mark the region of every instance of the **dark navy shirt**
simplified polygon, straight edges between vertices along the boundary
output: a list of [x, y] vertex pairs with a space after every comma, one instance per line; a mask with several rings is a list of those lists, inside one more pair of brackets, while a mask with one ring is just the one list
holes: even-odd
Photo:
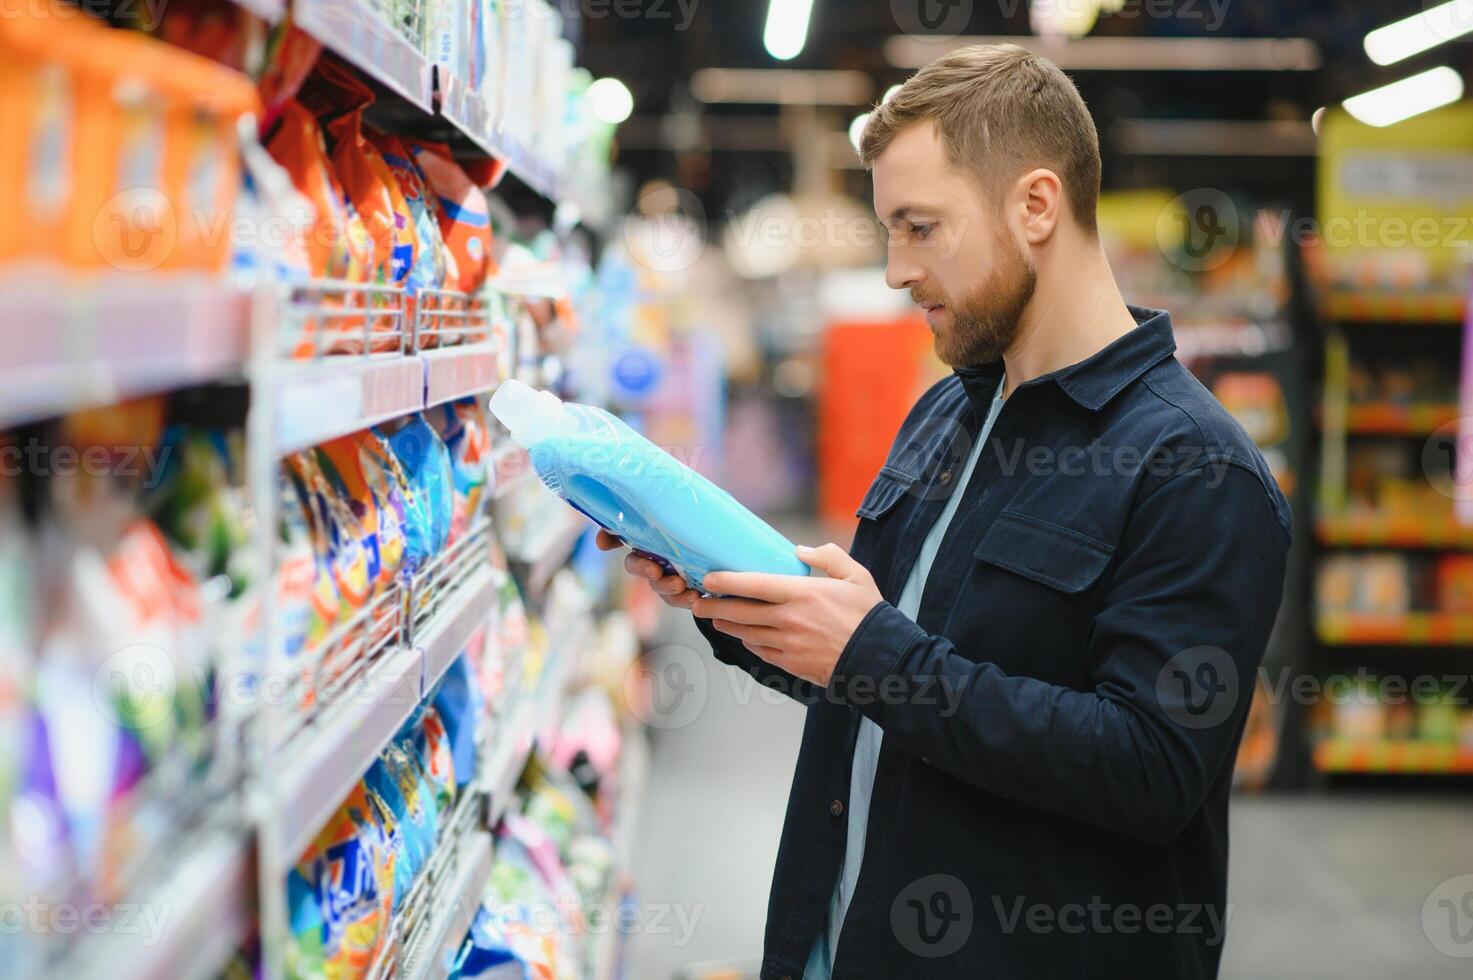
[[1001, 362], [960, 370], [931, 388], [912, 409], [861, 506], [852, 554], [871, 571], [883, 596], [851, 636], [824, 691], [783, 673], [698, 619], [717, 656], [809, 705], [770, 896], [761, 977], [798, 978], [820, 931], [844, 854], [851, 757], [861, 715], [884, 729], [859, 880], [840, 933], [833, 977], [1188, 978], [1216, 976], [1227, 919], [1228, 801], [1232, 768], [1260, 661], [1279, 607], [1290, 537], [1289, 508], [1250, 437], [1177, 360], [1169, 314], [1132, 308], [1138, 327], [1085, 361], [1019, 385], [1002, 407], [936, 559], [914, 621], [892, 605], [960, 474], [1003, 370]]

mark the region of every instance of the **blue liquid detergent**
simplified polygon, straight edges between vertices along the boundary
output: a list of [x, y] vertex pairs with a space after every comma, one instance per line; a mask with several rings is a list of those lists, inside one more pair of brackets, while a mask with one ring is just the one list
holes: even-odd
[[595, 522], [637, 549], [679, 572], [693, 588], [703, 591], [704, 575], [719, 570], [807, 575], [810, 568], [796, 557], [794, 544], [743, 506], [735, 498], [646, 439], [612, 414], [591, 406], [563, 403], [552, 395], [509, 379], [500, 386], [490, 402], [491, 411], [509, 429], [514, 440], [528, 450], [534, 470], [546, 485]]

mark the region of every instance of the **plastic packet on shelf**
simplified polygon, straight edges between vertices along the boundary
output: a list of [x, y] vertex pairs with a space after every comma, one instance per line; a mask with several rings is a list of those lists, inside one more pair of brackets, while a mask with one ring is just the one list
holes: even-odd
[[[480, 690], [475, 679], [469, 657], [463, 651], [450, 665], [431, 697], [431, 702], [443, 725], [448, 739], [456, 785], [463, 788], [474, 777], [476, 769], [477, 731], [483, 703]], [[484, 643], [484, 634], [477, 632], [468, 643], [469, 648]]]
[[[377, 568], [371, 565], [366, 531], [345, 500], [328, 482], [315, 452], [310, 451], [286, 457], [285, 463], [306, 493], [312, 518], [319, 530], [317, 540], [324, 548], [338, 604], [334, 621], [341, 622], [353, 617], [371, 601]], [[318, 684], [330, 682], [349, 666], [350, 658], [361, 651], [361, 644], [367, 639], [365, 633], [345, 638], [337, 649], [323, 651], [324, 661], [310, 665], [313, 675], [309, 683], [313, 692]]]
[[448, 543], [453, 515], [453, 477], [449, 453], [438, 435], [419, 413], [406, 418], [397, 429], [388, 432], [382, 427], [376, 430], [386, 441], [424, 505], [429, 521], [430, 554], [439, 554]]
[[284, 466], [280, 473], [280, 563], [277, 568], [278, 614], [281, 618], [282, 652], [287, 660], [302, 660], [300, 702], [308, 705], [314, 700], [313, 669], [306, 659], [321, 648], [342, 611], [323, 519], [313, 516], [313, 497], [293, 470]]
[[438, 143], [409, 142], [414, 158], [424, 174], [433, 193], [426, 197], [435, 209], [447, 250], [454, 260], [455, 283], [449, 287], [464, 293], [475, 293], [495, 271], [489, 209], [484, 192], [453, 159], [448, 148]]
[[[323, 131], [310, 110], [291, 98], [282, 105], [276, 127], [265, 143], [270, 154], [288, 173], [297, 191], [310, 202], [316, 218], [305, 240], [312, 276], [355, 284], [368, 283], [373, 262], [373, 244], [360, 217], [352, 207], [327, 153]], [[362, 349], [362, 317], [342, 315], [342, 309], [362, 305], [357, 296], [346, 300], [332, 292], [320, 300], [327, 316], [306, 318], [299, 336], [292, 338], [292, 355], [306, 358], [318, 350], [327, 353], [350, 352]]]
[[[417, 242], [412, 215], [397, 181], [379, 152], [362, 133], [361, 112], [354, 111], [333, 121], [327, 126], [334, 139], [332, 157], [349, 198], [363, 219], [374, 244], [375, 279], [381, 284], [404, 288], [414, 265]], [[387, 349], [375, 344], [374, 349]]]
[[251, 521], [240, 476], [240, 464], [244, 451], [241, 431], [204, 430], [175, 424], [166, 430], [160, 455], [162, 468], [152, 491], [147, 494], [146, 507], [165, 533], [183, 549], [192, 571], [202, 579], [225, 575], [230, 581], [230, 598], [239, 597], [252, 582], [249, 568]]
[[361, 782], [320, 833], [300, 865], [303, 880], [312, 885], [318, 899], [322, 922], [322, 947], [325, 976], [345, 979], [365, 977], [389, 938], [394, 875], [389, 863], [384, 830]]
[[419, 720], [412, 732], [412, 745], [429, 782], [435, 793], [436, 804], [441, 814], [447, 814], [455, 804], [457, 786], [452, 747], [444, 724], [436, 710], [432, 706], [422, 708]]
[[412, 887], [423, 856], [411, 857], [409, 844], [401, 819], [406, 807], [396, 781], [389, 774], [382, 760], [376, 760], [363, 779], [369, 802], [376, 808], [379, 820], [385, 831], [388, 857], [393, 869], [393, 890], [392, 909], [397, 913]]
[[352, 511], [368, 531], [367, 544], [376, 554], [375, 591], [391, 587], [402, 569], [405, 550], [405, 501], [381, 456], [377, 441], [367, 430], [324, 443], [316, 449], [324, 459], [322, 465], [330, 485], [344, 495]]
[[468, 532], [478, 519], [485, 516], [482, 505], [491, 454], [491, 437], [484, 410], [478, 398], [471, 397], [426, 410], [425, 416], [445, 445], [451, 461], [454, 495], [449, 541], [453, 542]]
[[425, 178], [409, 149], [399, 137], [372, 131], [368, 131], [368, 139], [381, 155], [409, 212], [417, 241], [417, 249], [407, 279], [407, 287], [413, 295], [423, 289], [442, 289], [446, 279], [445, 246], [436, 216], [430, 209]]
[[410, 880], [414, 880], [433, 852], [438, 838], [439, 816], [433, 791], [410, 745], [402, 738], [397, 737], [382, 751], [379, 762], [380, 775], [388, 777], [397, 793], [397, 799], [392, 799], [394, 794], [385, 789], [384, 798], [395, 806], [399, 832], [403, 839], [403, 849], [409, 863], [405, 873]]
[[324, 947], [326, 926], [317, 883], [321, 856], [314, 842], [288, 874], [285, 884], [289, 931], [284, 950], [284, 968], [286, 976], [295, 980], [316, 980], [326, 975], [326, 952]]

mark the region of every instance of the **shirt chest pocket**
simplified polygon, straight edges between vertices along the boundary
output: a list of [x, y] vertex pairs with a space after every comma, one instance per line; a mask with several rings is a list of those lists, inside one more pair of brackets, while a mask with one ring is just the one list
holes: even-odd
[[949, 635], [972, 633], [975, 642], [958, 644], [958, 648], [985, 651], [983, 658], [996, 663], [1008, 673], [1034, 676], [1056, 683], [1074, 682], [1085, 657], [1105, 572], [1115, 554], [1114, 546], [1075, 529], [1013, 510], [1005, 510], [982, 535], [974, 550], [975, 561], [967, 601], [959, 602]]
[[855, 513], [857, 517], [877, 522], [894, 508], [918, 482], [918, 476], [888, 464], [882, 467]]

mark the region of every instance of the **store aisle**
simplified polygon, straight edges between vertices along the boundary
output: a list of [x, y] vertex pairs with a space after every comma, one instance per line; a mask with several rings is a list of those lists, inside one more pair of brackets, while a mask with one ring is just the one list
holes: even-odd
[[[1234, 801], [1229, 936], [1221, 975], [1224, 980], [1384, 980], [1389, 977], [1441, 980], [1468, 977], [1470, 960], [1444, 957], [1422, 932], [1421, 907], [1434, 886], [1455, 875], [1473, 872], [1473, 811], [1463, 799], [1334, 796], [1243, 798]], [[700, 711], [686, 706], [671, 717], [683, 726], [653, 733], [653, 765], [634, 865], [647, 929], [634, 939], [630, 976], [645, 980], [693, 977], [716, 965], [755, 970], [760, 954], [764, 909], [803, 716], [800, 708], [748, 683], [743, 676], [715, 662], [688, 617], [670, 616], [663, 662], [705, 666], [690, 684]]]

